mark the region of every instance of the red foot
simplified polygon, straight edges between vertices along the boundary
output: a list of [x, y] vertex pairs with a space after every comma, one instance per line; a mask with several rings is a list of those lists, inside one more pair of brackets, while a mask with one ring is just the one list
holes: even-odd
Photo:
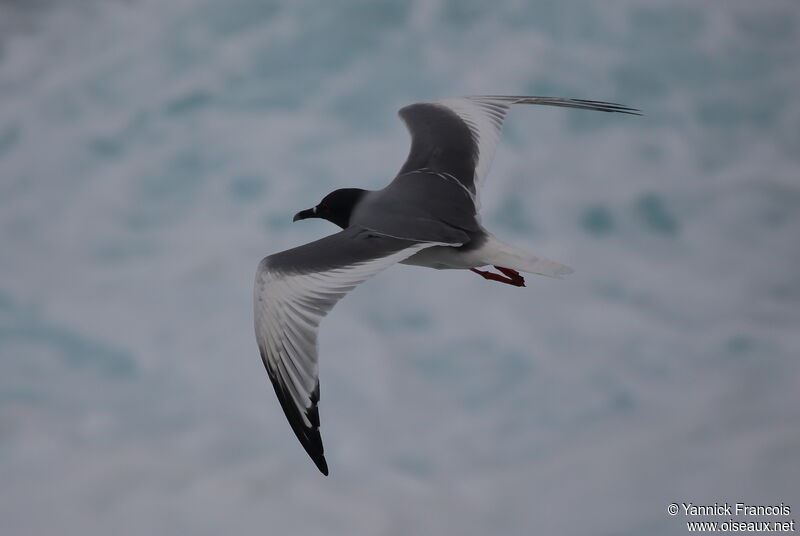
[[503, 267], [495, 266], [496, 269], [500, 271], [503, 275], [498, 274], [487, 271], [479, 270], [472, 267], [471, 271], [480, 275], [486, 279], [495, 281], [519, 287], [525, 287], [525, 279], [515, 270]]

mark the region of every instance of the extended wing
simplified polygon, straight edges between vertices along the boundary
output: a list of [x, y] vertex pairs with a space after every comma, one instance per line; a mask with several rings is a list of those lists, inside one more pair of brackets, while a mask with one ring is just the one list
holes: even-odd
[[403, 108], [398, 112], [411, 134], [411, 150], [398, 175], [421, 170], [448, 180], [458, 181], [476, 199], [490, 167], [507, 112], [512, 104], [534, 104], [639, 115], [638, 110], [613, 103], [576, 99], [527, 96], [468, 96], [413, 104]]
[[318, 401], [319, 397], [317, 329], [322, 319], [347, 292], [377, 273], [425, 248], [440, 244], [428, 242], [416, 242], [388, 237], [360, 228], [351, 227], [317, 241], [264, 258], [259, 265], [255, 280], [254, 305], [256, 337], [262, 359], [286, 417], [300, 442], [322, 473], [328, 475], [328, 468], [319, 431]]

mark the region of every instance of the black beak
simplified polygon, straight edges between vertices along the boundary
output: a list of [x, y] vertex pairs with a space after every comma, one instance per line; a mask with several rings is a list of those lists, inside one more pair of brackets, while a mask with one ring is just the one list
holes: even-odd
[[305, 219], [317, 217], [316, 214], [316, 206], [314, 208], [303, 210], [294, 215], [293, 222]]

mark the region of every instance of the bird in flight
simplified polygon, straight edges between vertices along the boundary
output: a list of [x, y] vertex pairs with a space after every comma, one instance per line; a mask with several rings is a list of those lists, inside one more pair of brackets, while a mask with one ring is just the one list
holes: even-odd
[[[501, 242], [482, 226], [478, 213], [480, 190], [487, 175], [506, 114], [513, 104], [534, 104], [639, 115], [638, 110], [613, 103], [576, 99], [527, 96], [471, 96], [411, 104], [398, 112], [411, 134], [411, 151], [396, 177], [384, 189], [372, 191], [355, 188], [336, 189], [312, 208], [298, 212], [292, 221], [314, 218], [326, 219], [342, 229], [334, 235], [266, 257], [258, 265], [254, 291], [255, 332], [260, 354], [279, 401], [293, 431], [321, 473], [329, 474], [319, 430], [318, 325], [335, 304], [357, 285], [396, 263], [443, 269], [468, 269], [486, 279], [519, 287], [526, 285], [520, 271], [557, 278], [573, 272], [569, 267]], [[493, 265], [499, 273], [479, 268]]]

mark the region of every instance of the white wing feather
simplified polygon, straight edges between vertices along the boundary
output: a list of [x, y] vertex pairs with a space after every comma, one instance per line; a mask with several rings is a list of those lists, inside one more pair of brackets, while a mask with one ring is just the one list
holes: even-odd
[[469, 128], [477, 153], [475, 161], [474, 186], [479, 200], [479, 193], [489, 171], [500, 136], [504, 120], [511, 105], [518, 104], [533, 104], [639, 115], [638, 110], [613, 103], [578, 99], [526, 96], [469, 96], [439, 99], [433, 102], [454, 112]]
[[317, 330], [321, 321], [340, 299], [360, 283], [424, 248], [444, 244], [420, 242], [382, 257], [318, 272], [297, 273], [271, 266], [269, 257], [262, 260], [257, 271], [254, 290], [254, 313], [256, 337], [263, 360], [290, 424], [303, 445], [323, 473], [328, 474], [318, 433], [319, 420], [316, 406], [319, 395]]

